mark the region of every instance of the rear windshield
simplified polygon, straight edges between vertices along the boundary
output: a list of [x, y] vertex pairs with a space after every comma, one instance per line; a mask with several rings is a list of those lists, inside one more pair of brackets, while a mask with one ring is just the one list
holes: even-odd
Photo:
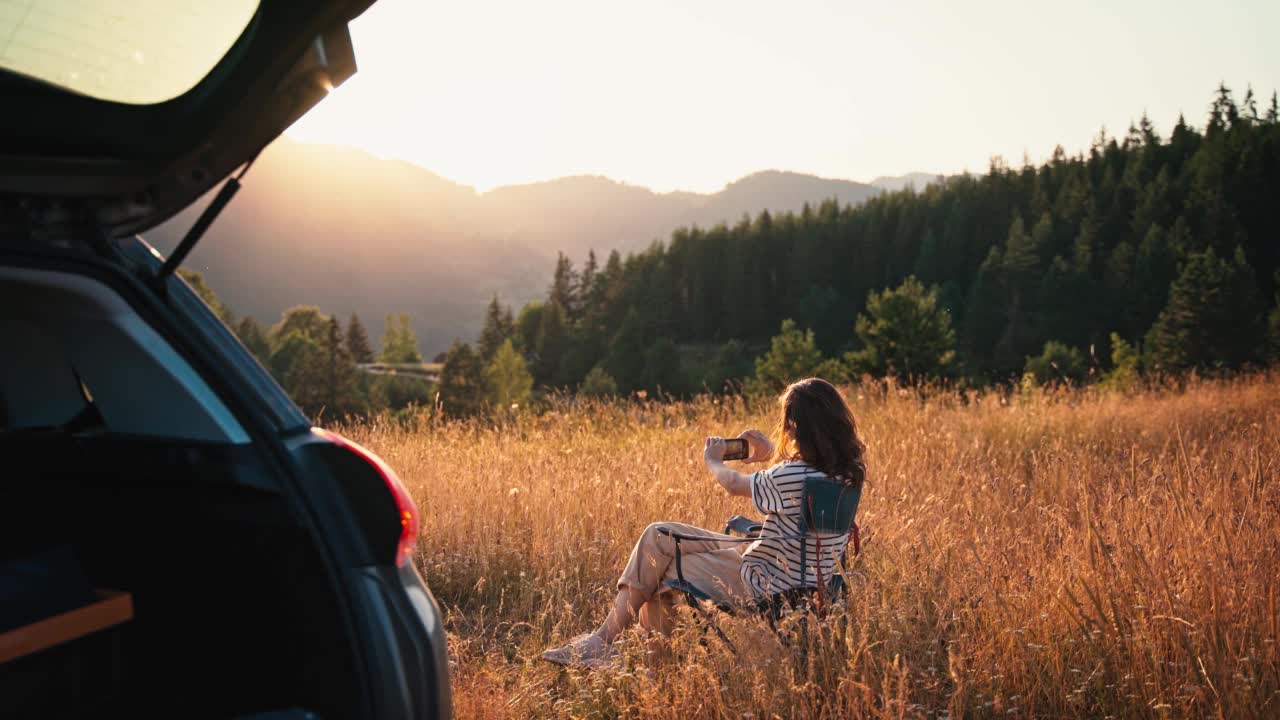
[[130, 0], [126, 2], [102, 2], [98, 0], [0, 0], [0, 68], [53, 84], [73, 92], [108, 101], [142, 105], [163, 102], [183, 94], [205, 77], [239, 38], [256, 12], [259, 0]]

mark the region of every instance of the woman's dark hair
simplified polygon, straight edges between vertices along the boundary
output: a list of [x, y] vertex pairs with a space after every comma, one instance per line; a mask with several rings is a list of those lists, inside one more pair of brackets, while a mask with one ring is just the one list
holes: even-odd
[[839, 391], [828, 382], [819, 378], [809, 378], [791, 384], [781, 395], [776, 460], [801, 460], [816, 468], [832, 479], [851, 485], [859, 485], [866, 479], [865, 446], [858, 436], [857, 425], [851, 409]]

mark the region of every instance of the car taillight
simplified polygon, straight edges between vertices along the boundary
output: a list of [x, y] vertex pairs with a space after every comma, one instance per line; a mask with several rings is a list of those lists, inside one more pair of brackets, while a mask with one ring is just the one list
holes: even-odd
[[380, 475], [395, 501], [397, 508], [401, 529], [396, 550], [395, 563], [397, 567], [402, 566], [409, 560], [413, 552], [418, 532], [418, 522], [416, 505], [404, 487], [395, 471], [373, 452], [354, 442], [336, 433], [318, 428], [313, 428], [312, 433], [356, 455], [373, 467], [376, 472]]

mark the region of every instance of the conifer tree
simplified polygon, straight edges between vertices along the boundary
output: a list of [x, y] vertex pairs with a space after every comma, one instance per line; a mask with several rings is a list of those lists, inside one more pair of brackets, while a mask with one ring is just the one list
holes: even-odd
[[1104, 386], [1117, 390], [1129, 390], [1136, 386], [1140, 380], [1139, 371], [1139, 355], [1133, 346], [1122, 338], [1119, 334], [1112, 332], [1110, 336], [1112, 369], [1105, 374], [1103, 381]]
[[[953, 368], [970, 373], [975, 381], [1004, 380], [1024, 370], [1026, 358], [1040, 356], [1048, 339], [1081, 349], [1105, 344], [1111, 331], [1132, 344], [1150, 330], [1170, 300], [1170, 287], [1191, 258], [1211, 247], [1219, 258], [1230, 258], [1240, 245], [1268, 300], [1273, 289], [1270, 277], [1280, 263], [1280, 217], [1272, 197], [1280, 183], [1275, 101], [1257, 121], [1251, 95], [1239, 107], [1224, 85], [1214, 95], [1208, 130], [1191, 127], [1181, 118], [1164, 139], [1147, 116], [1138, 118], [1129, 134], [1118, 139], [1101, 132], [1092, 147], [1071, 155], [1059, 148], [1043, 165], [1012, 168], [997, 159], [983, 176], [953, 176], [922, 191], [882, 194], [851, 208], [827, 201], [796, 213], [761, 213], [728, 226], [676, 228], [669, 241], [626, 256], [614, 252], [596, 269], [590, 254], [575, 281], [572, 263], [562, 255], [544, 301], [527, 307], [516, 322], [517, 346], [536, 373], [555, 375], [543, 382], [576, 386], [589, 368], [600, 365], [625, 392], [645, 385], [644, 356], [656, 338], [670, 337], [701, 382], [715, 380], [703, 351], [736, 339], [756, 348], [785, 317], [797, 318], [829, 355], [851, 349], [850, 319], [863, 311], [867, 295], [899, 286], [913, 271], [938, 289], [938, 304], [948, 307], [961, 331]], [[537, 358], [545, 306], [554, 298], [560, 304], [564, 343], [557, 363]]]
[[1222, 368], [1234, 368], [1262, 359], [1258, 351], [1263, 344], [1265, 330], [1261, 304], [1253, 273], [1240, 250], [1231, 260], [1220, 259], [1211, 248], [1191, 257], [1170, 289], [1168, 302], [1150, 331], [1145, 344], [1150, 357], [1147, 365], [1166, 372], [1190, 369], [1212, 370]]
[[936, 282], [942, 274], [937, 238], [932, 229], [927, 229], [921, 242], [919, 253], [915, 261], [913, 275], [923, 282]]
[[802, 331], [792, 319], [782, 321], [779, 334], [772, 338], [769, 352], [755, 361], [755, 375], [748, 384], [747, 391], [752, 394], [776, 394], [792, 382], [809, 377], [823, 361], [811, 330]]
[[644, 384], [647, 390], [656, 396], [660, 392], [670, 395], [683, 393], [684, 383], [679, 355], [675, 345], [670, 338], [663, 337], [656, 340], [644, 353]]
[[527, 405], [531, 395], [533, 379], [527, 368], [524, 360], [515, 349], [511, 339], [507, 338], [501, 344], [484, 370], [484, 379], [490, 405], [500, 411], [514, 410]]
[[[1002, 267], [1012, 291], [1011, 303], [1016, 307], [1029, 295], [1029, 289], [1035, 282], [1040, 263], [1039, 245], [1045, 233], [1039, 232], [1028, 234], [1021, 217], [1015, 217], [1010, 227], [1004, 250]], [[1077, 247], [1081, 246], [1081, 241], [1077, 239]]]
[[[1022, 358], [1029, 346], [1034, 344], [1035, 306], [1042, 277], [1040, 247], [1050, 232], [1050, 224], [1042, 217], [1033, 233], [1028, 233], [1021, 217], [1016, 215], [1010, 225], [1002, 253], [993, 248], [979, 272], [983, 297], [975, 298], [975, 310], [987, 317], [974, 318], [974, 325], [999, 326], [999, 333], [986, 339], [993, 344], [974, 347], [992, 358], [992, 366], [1002, 372], [1014, 372], [1022, 365]], [[1088, 258], [1091, 251], [1080, 251], [1081, 247], [1091, 247], [1093, 242], [1076, 239], [1076, 257]]]
[[1139, 196], [1130, 226], [1131, 236], [1145, 234], [1152, 225], [1165, 226], [1173, 216], [1171, 178], [1169, 170], [1166, 166], [1160, 168], [1152, 181], [1147, 183], [1139, 189]]
[[597, 309], [593, 307], [592, 302], [595, 298], [595, 289], [598, 271], [598, 263], [594, 249], [590, 249], [582, 270], [578, 278], [578, 283], [574, 293], [579, 304], [580, 315], [585, 315], [592, 310]]
[[850, 302], [842, 293], [828, 286], [815, 284], [807, 288], [802, 298], [794, 306], [797, 311], [795, 316], [806, 318], [811, 324], [819, 347], [827, 352], [836, 353], [848, 345], [851, 326], [849, 319], [852, 315]]
[[1210, 138], [1230, 127], [1235, 127], [1239, 120], [1239, 111], [1233, 99], [1231, 90], [1225, 86], [1225, 83], [1220, 83], [1215, 92], [1215, 97], [1211, 105], [1210, 115], [1206, 129], [1206, 138]]
[[388, 314], [386, 321], [385, 331], [382, 342], [382, 349], [378, 357], [378, 362], [393, 364], [403, 364], [422, 363], [422, 358], [418, 349], [416, 335], [412, 327], [411, 320], [407, 314], [392, 315]]
[[1167, 301], [1170, 286], [1178, 275], [1177, 258], [1163, 229], [1153, 224], [1145, 234], [1135, 254], [1132, 280], [1133, 298], [1132, 314], [1134, 318], [1133, 327], [1135, 335], [1152, 324]]
[[566, 311], [557, 301], [551, 300], [543, 307], [536, 343], [535, 379], [541, 384], [560, 386], [577, 383], [577, 378], [566, 377], [564, 362], [571, 342], [570, 332]]
[[1242, 116], [1244, 121], [1253, 124], [1258, 123], [1261, 119], [1259, 115], [1256, 100], [1251, 85], [1248, 85], [1245, 95], [1239, 108], [1243, 111]]
[[558, 304], [564, 313], [566, 321], [573, 321], [577, 319], [579, 308], [578, 297], [579, 281], [571, 260], [562, 253], [558, 253], [556, 266], [554, 271], [552, 284], [549, 291], [548, 304]]
[[[1040, 339], [1057, 335], [1069, 345], [1084, 345], [1090, 342], [1096, 325], [1098, 304], [1094, 302], [1092, 296], [1097, 294], [1095, 284], [1077, 255], [1077, 261], [1068, 261], [1060, 256], [1054, 257], [1039, 283], [1033, 316], [1027, 324], [1032, 328], [1019, 336], [1018, 352], [1026, 353], [1028, 347], [1034, 348]], [[1121, 257], [1113, 257], [1109, 260], [1120, 261]]]
[[624, 271], [622, 265], [621, 256], [618, 250], [611, 250], [606, 262], [603, 278], [606, 284], [615, 284], [622, 280]]
[[[584, 308], [584, 321], [606, 326], [608, 324], [611, 299], [616, 299], [622, 274], [620, 255], [617, 250], [612, 250], [603, 268], [597, 268], [593, 271], [590, 285], [586, 287], [587, 295], [583, 298]], [[588, 255], [588, 267], [595, 258], [594, 250]], [[597, 331], [603, 333], [605, 327], [597, 327]]]
[[456, 340], [448, 351], [441, 371], [439, 392], [441, 404], [446, 415], [452, 417], [467, 417], [477, 414], [484, 408], [486, 399], [486, 388], [484, 376], [484, 368], [478, 356], [467, 343]]
[[998, 246], [992, 246], [979, 267], [971, 286], [966, 311], [964, 326], [965, 349], [972, 360], [972, 369], [981, 373], [993, 371], [997, 373], [1012, 372], [1013, 368], [1001, 364], [995, 353], [995, 349], [1004, 330], [1007, 290], [1002, 271], [1003, 263], [1003, 254]]
[[326, 406], [330, 415], [340, 417], [360, 410], [360, 403], [357, 397], [356, 375], [357, 371], [351, 354], [346, 347], [346, 338], [336, 317], [331, 316], [321, 348], [324, 364]]
[[375, 356], [366, 330], [357, 315], [353, 313], [349, 320], [345, 338], [347, 350], [353, 361], [358, 364], [366, 364], [375, 362]]
[[638, 311], [634, 307], [629, 308], [620, 328], [611, 340], [605, 363], [605, 369], [615, 380], [620, 390], [627, 392], [639, 388], [643, 384], [644, 356], [646, 349], [646, 340]]
[[381, 341], [381, 349], [378, 354], [377, 362], [394, 362], [390, 359], [397, 351], [397, 349], [403, 345], [399, 335], [399, 325], [395, 315], [390, 313], [386, 315], [384, 323], [384, 332]]
[[910, 385], [949, 374], [950, 367], [955, 357], [955, 335], [949, 314], [937, 305], [937, 287], [927, 289], [912, 275], [898, 287], [869, 295], [867, 301], [867, 313], [858, 315], [855, 332], [865, 347], [848, 357], [847, 362], [854, 370], [879, 376], [895, 375]]
[[504, 307], [499, 302], [498, 297], [494, 295], [486, 311], [485, 321], [478, 342], [478, 350], [483, 361], [487, 363], [491, 361], [499, 348], [508, 340], [513, 340], [516, 335], [515, 324], [510, 307]]
[[1144, 111], [1139, 122], [1139, 129], [1143, 147], [1154, 147], [1160, 143], [1160, 138], [1146, 111]]

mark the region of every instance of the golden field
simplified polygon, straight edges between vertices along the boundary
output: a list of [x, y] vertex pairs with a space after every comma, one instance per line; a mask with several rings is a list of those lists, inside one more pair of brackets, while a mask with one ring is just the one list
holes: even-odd
[[420, 568], [448, 616], [456, 714], [461, 718], [594, 717], [715, 718], [1000, 717], [1280, 717], [1280, 374], [1122, 394], [1097, 391], [917, 395], [867, 387], [847, 390], [869, 449], [870, 474], [857, 521], [871, 538], [851, 571], [848, 604], [784, 640], [758, 618], [726, 618], [722, 624], [740, 649], [737, 656], [687, 622], [664, 651], [649, 655], [635, 636], [624, 641], [625, 661], [616, 671], [566, 671], [537, 660], [540, 651], [599, 624], [636, 535], [651, 521], [675, 520], [719, 529], [732, 513], [749, 514], [749, 501], [727, 497], [701, 465], [702, 437], [774, 426], [774, 405], [708, 397], [687, 403], [557, 401], [548, 413], [483, 422], [432, 424], [419, 431], [380, 421], [342, 428], [395, 466], [421, 508]]

